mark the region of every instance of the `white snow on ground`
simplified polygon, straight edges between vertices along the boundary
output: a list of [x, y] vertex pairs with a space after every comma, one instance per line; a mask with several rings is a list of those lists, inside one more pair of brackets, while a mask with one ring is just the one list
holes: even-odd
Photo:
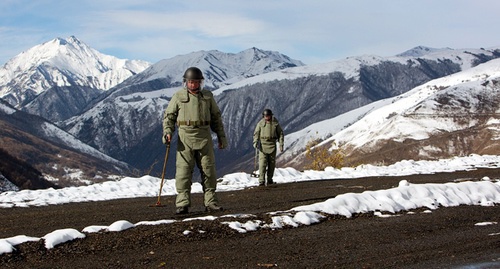
[[[272, 220], [269, 224], [261, 220], [248, 220], [252, 216], [245, 214], [236, 214], [220, 216], [206, 216], [195, 219], [214, 221], [224, 217], [222, 223], [242, 233], [265, 229], [279, 229], [286, 226], [297, 227], [301, 225], [309, 225], [320, 222], [328, 213], [350, 217], [356, 213], [372, 212], [377, 216], [384, 217], [397, 215], [398, 212], [409, 211], [419, 208], [427, 208], [429, 213], [438, 208], [465, 205], [493, 206], [500, 203], [500, 178], [492, 179], [484, 177], [481, 181], [474, 182], [458, 178], [453, 182], [442, 184], [413, 184], [405, 180], [400, 181], [399, 186], [390, 189], [355, 193], [345, 193], [319, 203], [292, 208], [277, 212], [268, 212]], [[275, 183], [286, 183], [327, 179], [331, 180], [367, 177], [372, 176], [399, 176], [468, 170], [479, 168], [500, 168], [500, 155], [472, 155], [465, 157], [459, 157], [434, 161], [403, 161], [387, 166], [364, 165], [359, 167], [336, 169], [330, 167], [322, 171], [298, 171], [292, 168], [282, 168], [275, 171]], [[0, 193], [0, 207], [6, 208], [17, 207], [44, 206], [74, 202], [86, 202], [138, 197], [157, 197], [160, 186], [161, 179], [149, 176], [138, 178], [125, 178], [119, 181], [96, 184], [88, 186], [63, 188], [59, 190], [52, 189], [12, 191]], [[188, 221], [193, 219], [175, 220], [142, 221], [134, 224], [124, 220], [118, 220], [108, 226], [89, 226], [80, 231], [71, 228], [56, 230], [40, 238], [22, 235], [0, 239], [0, 254], [12, 252], [17, 244], [44, 239], [46, 248], [52, 248], [62, 243], [79, 238], [84, 238], [85, 234], [105, 231], [110, 232], [118, 232], [141, 225], [165, 225], [178, 221]], [[258, 185], [258, 180], [245, 173], [235, 173], [226, 175], [219, 179], [218, 191], [233, 191]], [[162, 189], [162, 195], [176, 195], [174, 179], [166, 179]], [[194, 183], [192, 193], [202, 193], [200, 183]], [[498, 225], [498, 221], [477, 223], [475, 226]], [[184, 231], [183, 234], [202, 233], [206, 231]], [[494, 233], [489, 236], [498, 236], [500, 233]]]

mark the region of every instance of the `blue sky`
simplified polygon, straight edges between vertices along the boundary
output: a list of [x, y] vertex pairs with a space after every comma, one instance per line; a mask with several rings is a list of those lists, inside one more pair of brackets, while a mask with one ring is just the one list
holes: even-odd
[[181, 1], [173, 0], [81, 0], [77, 1], [33, 0], [1, 0], [0, 5], [0, 65], [25, 50], [58, 37], [65, 38], [73, 35], [100, 52], [121, 58], [146, 60], [152, 63], [179, 55], [201, 50], [215, 50], [234, 53], [253, 47], [280, 52], [307, 64], [320, 63], [365, 54], [392, 56], [419, 45], [437, 48], [486, 48], [500, 45], [500, 37], [498, 33], [500, 1], [496, 0], [377, 0], [309, 0], [254, 0], [250, 1], [226, 0], [200, 1], [190, 0]]

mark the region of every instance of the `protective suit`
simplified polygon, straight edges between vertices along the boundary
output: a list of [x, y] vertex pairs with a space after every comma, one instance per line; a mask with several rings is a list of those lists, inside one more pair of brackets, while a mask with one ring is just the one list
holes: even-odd
[[[215, 192], [217, 182], [214, 149], [211, 134], [211, 130], [217, 134], [219, 148], [223, 148], [227, 147], [227, 142], [221, 116], [221, 113], [214, 99], [213, 95], [210, 91], [202, 89], [200, 84], [200, 88], [195, 91], [190, 90], [185, 87], [174, 94], [167, 107], [164, 114], [163, 127], [164, 143], [169, 143], [168, 138], [171, 138], [177, 127], [178, 131], [178, 141], [176, 157], [176, 175], [175, 173], [177, 195], [176, 200], [177, 213], [187, 213], [188, 209], [191, 205], [191, 190], [192, 178], [195, 164], [199, 167], [202, 178], [202, 183], [204, 194], [204, 204], [207, 210], [223, 210], [218, 204], [217, 196]], [[190, 75], [187, 70], [185, 76], [185, 80], [189, 80], [193, 76], [197, 79], [203, 78], [200, 71]], [[195, 71], [200, 70], [196, 68]]]
[[271, 110], [265, 109], [263, 113], [263, 119], [259, 121], [255, 128], [253, 136], [253, 145], [259, 152], [259, 185], [263, 186], [266, 182], [266, 175], [267, 177], [267, 184], [274, 184], [273, 177], [275, 168], [277, 148], [276, 142], [279, 142], [281, 151], [283, 151], [284, 135], [283, 131], [277, 119], [273, 115]]

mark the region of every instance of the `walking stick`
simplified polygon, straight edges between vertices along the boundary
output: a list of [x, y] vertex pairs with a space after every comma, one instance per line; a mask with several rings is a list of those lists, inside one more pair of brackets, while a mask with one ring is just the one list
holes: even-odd
[[255, 149], [254, 162], [254, 170], [251, 174], [252, 177], [258, 177], [256, 173], [255, 172], [257, 169], [257, 160], [258, 148]]
[[166, 152], [163, 167], [161, 179], [160, 187], [157, 201], [155, 205], [151, 205], [154, 206], [160, 207], [164, 206], [161, 204], [161, 195], [164, 182], [165, 173], [166, 167], [167, 162], [170, 148], [170, 143], [167, 143], [166, 150]]

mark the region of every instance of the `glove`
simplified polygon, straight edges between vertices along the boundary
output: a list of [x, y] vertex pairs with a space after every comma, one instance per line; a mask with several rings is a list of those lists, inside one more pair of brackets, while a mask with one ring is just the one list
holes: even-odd
[[218, 136], [218, 147], [219, 149], [223, 149], [227, 148], [228, 145], [227, 140], [225, 136]]
[[284, 146], [280, 145], [280, 152], [283, 152], [283, 147]]
[[254, 142], [253, 145], [254, 148], [257, 149], [257, 144], [258, 146], [257, 142]]

